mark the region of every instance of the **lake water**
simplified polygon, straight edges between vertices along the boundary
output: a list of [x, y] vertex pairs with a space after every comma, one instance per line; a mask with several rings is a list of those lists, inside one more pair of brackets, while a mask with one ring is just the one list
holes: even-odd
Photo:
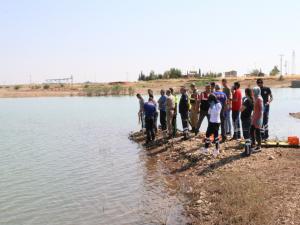
[[137, 129], [137, 100], [131, 97], [75, 98], [37, 98], [15, 99], [0, 99], [0, 225], [39, 225], [43, 224], [52, 225], [81, 225], [159, 224], [166, 221], [170, 224], [181, 224], [184, 219], [181, 215], [183, 210], [181, 202], [176, 194], [177, 188], [173, 177], [168, 175], [162, 168], [159, 162], [152, 158], [146, 157], [145, 153], [139, 146], [128, 139], [129, 132]]
[[[0, 99], [0, 224], [11, 225], [36, 225], [45, 224], [49, 225], [74, 224], [90, 225], [153, 224], [181, 224], [185, 222], [182, 203], [183, 197], [176, 194], [178, 189], [174, 176], [170, 175], [156, 159], [147, 156], [142, 148], [128, 139], [128, 132], [139, 129], [137, 122], [137, 113], [138, 103], [135, 97], [110, 97], [88, 98], [74, 97], [72, 98], [44, 98]], [[274, 101], [271, 108], [270, 123], [270, 132], [273, 137], [285, 138], [289, 135], [300, 135], [300, 121], [290, 117], [288, 112], [299, 112], [300, 89], [274, 89]]]

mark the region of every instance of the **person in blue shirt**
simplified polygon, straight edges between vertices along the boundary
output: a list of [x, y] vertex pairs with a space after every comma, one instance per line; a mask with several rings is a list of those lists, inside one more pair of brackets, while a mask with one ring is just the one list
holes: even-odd
[[225, 142], [227, 138], [226, 134], [225, 125], [225, 108], [227, 100], [227, 96], [223, 91], [222, 93], [221, 88], [217, 83], [215, 86], [215, 92], [213, 93], [216, 97], [219, 102], [221, 103], [222, 107], [220, 115], [221, 123], [221, 130], [222, 142]]
[[150, 143], [150, 142], [155, 140], [155, 135], [154, 128], [155, 130], [154, 124], [154, 120], [156, 111], [156, 107], [154, 101], [152, 97], [150, 97], [148, 101], [144, 105], [145, 123], [146, 129], [146, 133], [147, 137], [146, 144]]
[[167, 98], [165, 94], [165, 90], [161, 90], [161, 96], [158, 101], [159, 108], [160, 114], [160, 122], [162, 131], [165, 131], [167, 129], [166, 110], [166, 102]]

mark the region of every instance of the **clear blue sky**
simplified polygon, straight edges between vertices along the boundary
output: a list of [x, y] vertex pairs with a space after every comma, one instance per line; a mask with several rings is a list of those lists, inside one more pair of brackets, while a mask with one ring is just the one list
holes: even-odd
[[83, 0], [0, 0], [0, 26], [1, 30], [0, 41], [0, 83], [28, 83], [30, 74], [33, 81], [42, 82], [47, 78], [53, 78], [73, 74], [76, 81], [101, 81], [124, 80], [135, 80], [141, 70], [148, 74], [152, 69], [156, 72], [162, 72], [171, 67], [176, 67], [183, 70], [200, 68], [204, 71], [210, 71], [222, 72], [235, 68], [240, 74], [245, 73], [256, 67], [268, 72], [274, 65], [279, 64], [279, 54], [283, 53], [291, 65], [291, 55], [293, 48], [299, 54], [297, 71], [299, 74], [300, 60], [300, 32], [298, 25], [300, 18], [300, 1], [294, 0], [188, 0]]

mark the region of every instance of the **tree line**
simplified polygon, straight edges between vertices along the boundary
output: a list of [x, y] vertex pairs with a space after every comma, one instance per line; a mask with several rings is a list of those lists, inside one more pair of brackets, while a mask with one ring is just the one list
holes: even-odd
[[[180, 69], [175, 68], [171, 68], [171, 69], [166, 71], [162, 74], [158, 74], [153, 71], [154, 70], [150, 71], [149, 75], [145, 75], [142, 71], [139, 75], [138, 80], [141, 81], [145, 81], [163, 79], [176, 79], [185, 77]], [[209, 72], [200, 74], [202, 73], [200, 71], [199, 69], [199, 73], [196, 73], [192, 76], [197, 77], [221, 77], [222, 75], [222, 73]]]

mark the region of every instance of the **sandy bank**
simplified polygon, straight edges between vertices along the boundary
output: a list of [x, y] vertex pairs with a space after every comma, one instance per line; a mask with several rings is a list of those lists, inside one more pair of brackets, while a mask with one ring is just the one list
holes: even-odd
[[[185, 202], [186, 213], [190, 220], [190, 224], [202, 224], [206, 225], [221, 224], [300, 224], [300, 149], [280, 148], [269, 148], [263, 149], [261, 153], [253, 154], [251, 157], [243, 158], [240, 154], [242, 150], [237, 142], [233, 141], [225, 143], [221, 145], [222, 152], [216, 159], [210, 154], [203, 154], [198, 151], [203, 144], [202, 138], [195, 137], [185, 141], [180, 137], [175, 138], [171, 140], [164, 140], [160, 134], [155, 143], [150, 146], [143, 146], [144, 150], [147, 151], [147, 155], [161, 161], [172, 175], [175, 176], [179, 183], [181, 193], [188, 197], [189, 201]], [[132, 135], [132, 139], [140, 144], [144, 144], [144, 135], [139, 132]]]
[[[148, 89], [153, 89], [155, 94], [159, 94], [160, 90], [172, 87], [178, 92], [182, 85], [189, 87], [192, 82], [196, 83], [197, 87], [202, 91], [204, 84], [211, 81], [220, 82], [222, 78], [208, 78], [194, 79], [177, 79], [161, 80], [120, 83], [101, 83], [79, 84], [75, 84], [71, 86], [67, 85], [61, 87], [61, 85], [50, 85], [49, 89], [44, 89], [44, 85], [24, 85], [4, 86], [0, 86], [0, 98], [17, 97], [37, 97], [82, 96], [95, 96], [118, 95], [132, 95], [136, 93], [146, 94]], [[284, 80], [280, 80], [276, 77], [271, 77], [263, 78], [265, 85], [274, 88], [285, 88], [291, 86], [291, 81], [300, 78], [300, 76], [295, 76], [291, 77], [285, 77]], [[255, 86], [256, 78], [240, 78], [236, 79], [228, 79], [229, 85], [238, 80], [243, 88], [250, 86]]]

